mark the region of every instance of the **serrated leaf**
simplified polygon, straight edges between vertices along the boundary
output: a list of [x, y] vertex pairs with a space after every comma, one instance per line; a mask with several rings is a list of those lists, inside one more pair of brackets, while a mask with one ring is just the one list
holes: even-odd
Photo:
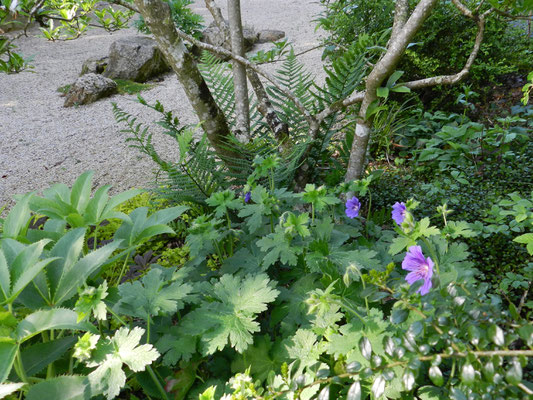
[[27, 225], [31, 216], [29, 204], [32, 197], [33, 197], [33, 193], [28, 193], [21, 198], [13, 207], [7, 216], [2, 227], [2, 237], [16, 239], [22, 231]]
[[169, 276], [165, 277], [165, 271], [161, 268], [152, 268], [141, 280], [130, 283], [125, 283], [119, 286], [119, 291], [121, 298], [117, 307], [124, 313], [131, 316], [142, 318], [147, 321], [151, 317], [174, 313], [183, 308], [184, 305], [183, 300], [191, 293], [193, 289], [191, 285], [182, 283], [181, 281], [169, 282]]
[[0, 338], [0, 383], [3, 383], [8, 377], [12, 367], [16, 354], [18, 347], [17, 343], [13, 340], [9, 338]]
[[141, 338], [144, 333], [144, 329], [136, 327], [131, 330], [125, 327], [118, 329], [113, 337], [108, 339], [108, 343], [99, 344], [91, 360], [87, 364], [88, 367], [98, 367], [88, 375], [88, 377], [92, 391], [101, 392], [109, 399], [116, 397], [120, 392], [126, 381], [126, 375], [122, 369], [124, 363], [134, 372], [143, 371], [145, 368], [159, 357], [159, 353], [149, 344], [139, 345]]
[[66, 329], [87, 331], [94, 329], [91, 325], [84, 323], [77, 323], [77, 314], [72, 310], [57, 308], [59, 309], [43, 310], [32, 313], [19, 323], [16, 329], [16, 337], [19, 342], [23, 342], [43, 331], [53, 329]]

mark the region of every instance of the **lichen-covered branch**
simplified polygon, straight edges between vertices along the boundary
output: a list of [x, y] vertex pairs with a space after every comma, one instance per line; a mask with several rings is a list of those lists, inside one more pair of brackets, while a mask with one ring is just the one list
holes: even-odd
[[[235, 104], [236, 126], [236, 136], [242, 141], [247, 143], [250, 139], [249, 100], [248, 95], [248, 91], [246, 71], [247, 67], [232, 59], [232, 69], [234, 81]], [[240, 7], [240, 0], [228, 0], [228, 10], [230, 38], [232, 53], [241, 57], [245, 57], [245, 52], [243, 32]]]
[[154, 36], [167, 61], [176, 74], [184, 89], [188, 99], [192, 106], [212, 146], [222, 158], [240, 158], [239, 154], [228, 149], [227, 143], [231, 133], [225, 117], [213, 98], [200, 72], [194, 59], [185, 46], [179, 35], [172, 19], [169, 5], [161, 0], [135, 0], [135, 4]]

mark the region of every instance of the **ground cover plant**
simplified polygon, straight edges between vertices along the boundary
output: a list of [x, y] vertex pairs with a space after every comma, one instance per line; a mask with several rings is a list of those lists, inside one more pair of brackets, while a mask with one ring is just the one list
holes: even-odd
[[[113, 113], [128, 135], [128, 143], [155, 162], [161, 171], [154, 191], [133, 190], [109, 196], [109, 185], [92, 189], [92, 172], [84, 172], [71, 187], [57, 183], [42, 193], [22, 195], [0, 223], [0, 398], [78, 400], [99, 399], [372, 399], [527, 399], [533, 397], [533, 304], [530, 293], [533, 270], [533, 203], [531, 183], [531, 108], [527, 106], [531, 85], [524, 86], [524, 104], [486, 121], [469, 118], [474, 92], [467, 86], [457, 101], [464, 113], [418, 110], [395, 97], [440, 80], [454, 82], [463, 78], [473, 63], [469, 62], [459, 74], [409, 81], [394, 67], [436, 1], [396, 1], [393, 33], [361, 38], [325, 68], [325, 85], [317, 85], [285, 44], [277, 45], [271, 56], [285, 55], [274, 78], [264, 85], [257, 77], [265, 71], [238, 55], [238, 2], [230, 1], [229, 37], [234, 53], [206, 46], [181, 30], [196, 34], [200, 21], [188, 11], [189, 0], [166, 3], [156, 0], [121, 4], [144, 15], [139, 27], [152, 32], [164, 44], [169, 37], [176, 46], [163, 48], [203, 120], [198, 126], [184, 126], [161, 102], [138, 101], [161, 115], [155, 123], [174, 139], [180, 155], [176, 160], [163, 159], [155, 149], [151, 128], [138, 123], [136, 118], [113, 104]], [[518, 16], [532, 7], [526, 2], [453, 3], [453, 7], [479, 27], [476, 43], [482, 40], [486, 17], [493, 14]], [[97, 16], [110, 30], [125, 23], [126, 14], [102, 9]], [[231, 64], [206, 53], [194, 60], [179, 38], [232, 59]], [[247, 67], [254, 94], [244, 101], [239, 65]], [[227, 29], [213, 1], [206, 1], [223, 32]], [[91, 4], [73, 19], [83, 22], [73, 34], [81, 34]], [[20, 6], [32, 18], [36, 12], [25, 3]], [[480, 47], [475, 44], [470, 59], [474, 60]], [[10, 2], [0, 15], [18, 4]], [[74, 21], [64, 21], [62, 32]]]
[[[189, 210], [187, 206], [138, 207], [125, 214], [116, 208], [140, 193], [134, 190], [108, 198], [109, 187], [98, 188], [91, 196], [91, 172], [82, 175], [71, 188], [55, 184], [40, 197], [29, 193], [21, 198], [2, 223], [0, 262], [2, 273], [2, 388], [5, 394], [21, 391], [29, 399], [39, 396], [62, 399], [115, 398], [231, 398], [411, 398], [460, 398], [479, 395], [525, 398], [530, 394], [530, 358], [533, 353], [533, 328], [528, 307], [524, 302], [513, 303], [487, 291], [469, 257], [468, 247], [457, 239], [470, 233], [443, 213], [446, 223], [441, 230], [417, 211], [418, 202], [404, 198], [388, 207], [387, 222], [381, 226], [371, 219], [369, 179], [329, 189], [310, 184], [299, 194], [277, 186], [268, 176], [280, 163], [276, 156], [258, 160], [246, 187], [238, 192], [228, 189], [213, 193], [206, 201], [206, 208], [187, 224], [184, 243], [190, 255], [184, 265], [162, 267], [151, 261], [140, 277], [125, 281], [123, 277], [139, 247], [156, 237], [175, 233], [168, 224]], [[99, 232], [105, 219], [121, 221], [110, 239], [99, 240]]]

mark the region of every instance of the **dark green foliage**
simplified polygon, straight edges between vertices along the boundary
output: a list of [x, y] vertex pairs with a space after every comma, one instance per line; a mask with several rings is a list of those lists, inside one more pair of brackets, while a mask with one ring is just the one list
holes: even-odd
[[[456, 73], [462, 69], [473, 47], [477, 29], [475, 22], [463, 16], [451, 2], [439, 2], [407, 50], [397, 69], [405, 71], [403, 79], [407, 81], [431, 76]], [[496, 77], [507, 73], [519, 71], [524, 74], [533, 63], [533, 53], [531, 49], [531, 41], [524, 28], [520, 28], [501, 17], [492, 15], [486, 22], [484, 41], [477, 59], [467, 80], [473, 84], [474, 90], [481, 92], [489, 82], [494, 84]], [[376, 35], [392, 27], [394, 2], [387, 0], [370, 1], [340, 0], [320, 0], [325, 7], [324, 12], [318, 18], [319, 25], [329, 32], [330, 36], [327, 40], [333, 44], [326, 46], [325, 55], [335, 58], [339, 53], [339, 48], [346, 47], [363, 35]], [[436, 108], [453, 108], [450, 100], [456, 97], [457, 90], [453, 88], [440, 87], [419, 92], [425, 104], [431, 104]], [[410, 2], [412, 8], [417, 2]], [[385, 45], [386, 41], [380, 44]]]

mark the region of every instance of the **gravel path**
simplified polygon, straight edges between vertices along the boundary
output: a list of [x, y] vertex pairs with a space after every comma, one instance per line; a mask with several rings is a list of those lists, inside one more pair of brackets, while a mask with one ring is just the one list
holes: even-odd
[[[153, 179], [154, 165], [152, 161], [125, 144], [126, 134], [122, 133], [112, 114], [111, 102], [115, 102], [122, 108], [138, 116], [140, 122], [150, 122], [156, 118], [152, 111], [136, 103], [134, 95], [116, 95], [89, 105], [69, 108], [63, 108], [64, 98], [56, 91], [59, 87], [71, 83], [78, 77], [83, 61], [89, 57], [107, 55], [110, 44], [119, 37], [138, 34], [133, 28], [111, 34], [99, 29], [92, 30], [86, 35], [76, 40], [61, 42], [49, 42], [38, 36], [39, 30], [35, 27], [27, 38], [22, 38], [16, 43], [23, 54], [34, 56], [35, 73], [24, 72], [12, 75], [0, 74], [0, 206], [13, 204], [12, 195], [34, 190], [40, 191], [55, 182], [63, 182], [70, 185], [82, 172], [90, 169], [95, 171], [94, 185], [112, 184], [115, 191], [148, 186]], [[269, 0], [266, 7], [264, 0], [242, 0], [243, 22], [257, 29], [283, 29], [298, 52], [315, 47], [320, 41], [313, 20], [322, 9], [316, 0]], [[151, 103], [158, 99], [169, 109], [173, 110], [183, 123], [197, 123], [196, 119], [179, 83], [173, 74], [168, 74], [156, 87], [141, 94]], [[303, 54], [301, 59], [313, 74], [321, 76], [320, 49]], [[175, 147], [167, 136], [154, 136], [157, 149], [170, 158]], [[212, 19], [200, 0], [194, 10], [204, 16], [208, 25]]]

